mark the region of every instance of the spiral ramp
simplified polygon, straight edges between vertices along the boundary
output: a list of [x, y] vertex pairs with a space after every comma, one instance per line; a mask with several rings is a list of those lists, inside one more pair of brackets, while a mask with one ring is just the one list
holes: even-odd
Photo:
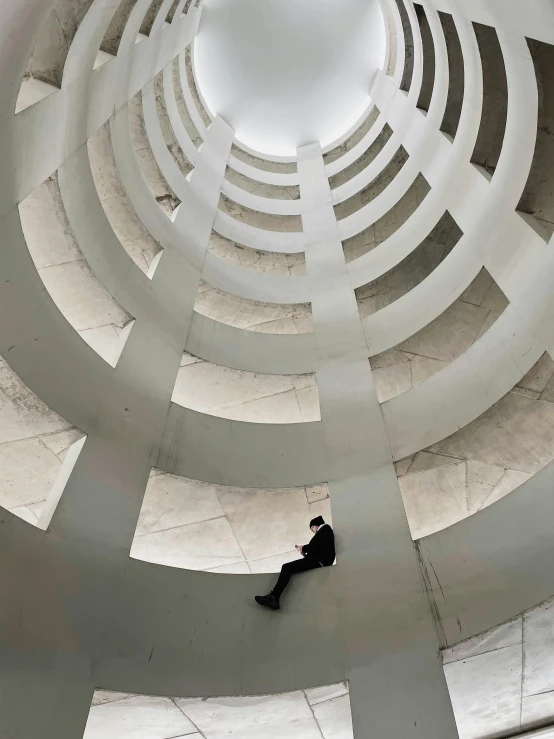
[[[333, 143], [303, 142], [292, 156], [266, 154], [241, 142], [224, 116], [208, 110], [195, 66], [194, 46], [211, 0], [0, 0], [0, 506], [0, 739], [387, 739], [428, 739], [554, 736], [554, 290], [554, 6], [547, 0], [378, 0], [386, 34], [386, 54], [372, 82], [365, 112]], [[308, 519], [319, 513], [333, 523], [337, 538], [337, 563], [292, 584], [280, 614], [265, 612], [253, 602], [306, 537]]]

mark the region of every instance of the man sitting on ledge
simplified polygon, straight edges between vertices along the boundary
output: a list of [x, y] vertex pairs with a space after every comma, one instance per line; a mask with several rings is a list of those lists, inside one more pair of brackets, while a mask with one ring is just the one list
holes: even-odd
[[265, 596], [255, 596], [256, 603], [274, 610], [280, 610], [280, 598], [290, 579], [291, 575], [317, 568], [329, 566], [334, 563], [335, 557], [334, 531], [324, 520], [321, 515], [310, 521], [310, 528], [315, 535], [308, 545], [294, 547], [302, 554], [303, 559], [290, 562], [283, 565], [277, 582], [271, 593]]

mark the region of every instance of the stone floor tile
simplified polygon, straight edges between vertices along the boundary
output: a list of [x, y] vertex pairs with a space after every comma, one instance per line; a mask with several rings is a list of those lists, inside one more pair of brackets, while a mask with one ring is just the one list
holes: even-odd
[[482, 269], [478, 275], [462, 295], [460, 299], [465, 302], [480, 306], [492, 285], [493, 279], [486, 269]]
[[211, 412], [214, 416], [253, 423], [269, 423], [273, 424], [302, 423], [302, 418], [298, 402], [296, 391], [291, 390], [281, 393], [243, 403], [232, 407], [222, 408]]
[[501, 732], [512, 732], [520, 727], [522, 655], [521, 645], [517, 644], [470, 658], [446, 664], [444, 669], [460, 737], [460, 739], [478, 739], [489, 735], [493, 726], [496, 736], [502, 736]]
[[182, 526], [224, 516], [224, 512], [218, 500], [213, 486], [208, 484], [168, 474], [161, 474], [149, 479], [138, 522], [135, 536]]
[[353, 734], [352, 717], [350, 703], [350, 696], [347, 694], [333, 700], [327, 701], [313, 706], [314, 714], [319, 726], [324, 739], [353, 739]]
[[130, 553], [132, 557], [164, 565], [196, 570], [204, 570], [244, 561], [244, 557], [226, 518], [211, 520], [144, 535], [134, 539]]
[[91, 707], [85, 732], [84, 739], [170, 739], [197, 733], [195, 727], [183, 713], [170, 699], [144, 696], [133, 696], [122, 700], [105, 703]]

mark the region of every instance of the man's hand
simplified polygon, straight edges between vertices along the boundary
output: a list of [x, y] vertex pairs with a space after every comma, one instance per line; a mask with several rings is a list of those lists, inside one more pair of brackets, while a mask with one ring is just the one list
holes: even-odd
[[300, 545], [295, 545], [296, 550], [300, 552], [301, 554], [302, 552], [302, 548], [304, 548]]

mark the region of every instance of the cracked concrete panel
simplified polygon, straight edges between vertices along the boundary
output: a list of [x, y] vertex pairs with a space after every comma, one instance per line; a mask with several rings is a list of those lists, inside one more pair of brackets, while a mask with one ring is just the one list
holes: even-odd
[[[70, 324], [104, 359], [112, 364], [119, 355], [118, 341], [120, 330], [131, 321], [131, 317], [119, 306], [94, 275], [79, 249], [66, 215], [58, 188], [57, 180], [54, 176], [44, 183], [20, 205], [21, 222], [27, 244], [40, 276], [53, 301]], [[90, 329], [102, 329], [91, 334]], [[42, 231], [45, 223], [47, 227], [46, 232]]]
[[523, 635], [522, 628], [522, 617], [503, 624], [442, 651], [443, 663], [457, 662], [500, 649], [522, 644]]
[[57, 456], [41, 443], [40, 437], [0, 444], [0, 504], [9, 510], [21, 506], [28, 506], [45, 501], [54, 483], [61, 466], [61, 462]]
[[284, 232], [301, 232], [303, 228], [301, 216], [285, 215], [276, 215], [254, 210], [233, 201], [226, 196], [222, 194], [220, 198], [219, 206], [220, 210], [238, 220], [258, 228], [271, 231]]
[[164, 473], [149, 478], [136, 530], [135, 536], [186, 526], [190, 524], [223, 517], [225, 513], [219, 502], [213, 485]]
[[[319, 494], [313, 503], [313, 488], [269, 489], [237, 488], [213, 485], [164, 473], [153, 471], [148, 482], [136, 530], [132, 554], [135, 558], [151, 560], [153, 556], [159, 564], [222, 572], [278, 572], [283, 563], [299, 558], [294, 545], [307, 543], [312, 535], [308, 528], [309, 521], [316, 515], [322, 515], [331, 523], [328, 485], [317, 486]], [[211, 537], [222, 537], [222, 542], [211, 541]]]
[[215, 486], [216, 494], [247, 561], [255, 561], [294, 551], [293, 559], [299, 557], [294, 549], [295, 545], [307, 544], [312, 535], [309, 529], [310, 511], [304, 488], [267, 490], [245, 489]]
[[542, 693], [546, 693], [554, 690], [554, 665], [547, 655], [552, 655], [554, 648], [554, 602], [550, 600], [524, 614], [523, 619], [524, 672], [523, 679], [523, 695], [527, 697]]
[[131, 13], [136, 3], [136, 0], [121, 0], [110, 22], [100, 46], [101, 50], [113, 55], [117, 55], [122, 35]]
[[214, 320], [239, 328], [267, 333], [308, 333], [313, 332], [313, 324], [310, 304], [297, 304], [289, 305], [266, 303], [239, 298], [229, 293], [223, 292], [204, 283], [199, 288], [195, 304], [195, 311]]
[[164, 140], [168, 149], [184, 176], [188, 174], [192, 171], [193, 167], [176, 140], [166, 107], [163, 86], [163, 72], [155, 76], [154, 83], [156, 107]]
[[545, 229], [545, 234], [549, 239], [554, 232], [554, 46], [532, 40], [527, 40], [533, 58], [539, 91], [539, 111], [537, 137], [533, 163], [525, 189], [517, 209], [535, 217]]
[[[466, 292], [436, 319], [414, 335], [393, 349], [370, 358], [370, 364], [374, 372], [377, 395], [380, 402], [384, 402], [425, 381], [467, 351], [493, 324], [508, 305], [508, 301], [486, 270], [482, 270]], [[404, 293], [395, 283], [386, 285], [379, 284], [363, 288], [361, 293], [357, 290], [360, 313], [363, 318], [397, 299]], [[462, 233], [455, 226], [447, 238], [445, 248], [451, 239], [455, 244]], [[405, 274], [409, 285], [409, 279], [418, 280], [418, 271], [414, 268], [412, 272], [408, 269]]]
[[164, 698], [145, 696], [132, 696], [119, 700], [111, 701], [91, 706], [83, 739], [107, 739], [111, 737], [119, 739], [167, 739], [194, 734], [195, 728], [191, 722], [169, 698]]
[[200, 732], [211, 739], [254, 739], [287, 737], [287, 739], [321, 739], [321, 733], [302, 692], [281, 695], [235, 698], [210, 698], [204, 701], [181, 699], [176, 699], [176, 703], [191, 719]]
[[462, 236], [461, 231], [449, 213], [445, 214], [433, 231], [409, 256], [380, 278], [356, 290], [356, 294], [360, 315], [362, 319], [372, 314], [401, 297], [422, 282], [449, 254]]
[[[179, 368], [172, 397], [174, 403], [208, 414], [238, 420], [246, 420], [262, 423], [294, 423], [320, 420], [319, 403], [315, 376], [273, 375], [266, 375], [232, 369], [207, 362], [202, 361]], [[314, 398], [310, 406], [306, 400], [303, 408], [305, 419], [300, 408], [301, 400], [306, 394], [309, 390]]]
[[439, 16], [446, 41], [449, 70], [449, 84], [446, 108], [440, 129], [452, 138], [456, 136], [461, 114], [464, 96], [465, 82], [464, 60], [459, 36], [452, 16], [447, 13], [439, 12]]
[[283, 186], [279, 186], [260, 182], [252, 179], [228, 166], [226, 170], [226, 179], [246, 191], [259, 196], [276, 199], [289, 200], [298, 200], [300, 197], [299, 185]]
[[293, 174], [297, 172], [297, 167], [296, 162], [276, 162], [259, 158], [247, 152], [238, 145], [234, 144], [231, 150], [231, 154], [245, 163], [264, 171], [286, 174]]
[[[352, 237], [343, 241], [343, 248], [346, 262], [351, 262], [367, 253], [391, 236], [402, 226], [421, 204], [431, 189], [421, 173], [402, 198], [381, 218], [363, 231]], [[429, 236], [432, 241], [440, 241], [440, 236], [433, 233]]]
[[39, 33], [26, 71], [26, 75], [37, 79], [57, 87], [61, 87], [64, 66], [70, 46], [82, 20], [92, 4], [94, 0], [57, 0], [51, 12]]
[[341, 220], [351, 215], [380, 195], [392, 181], [400, 171], [409, 158], [405, 149], [401, 146], [387, 166], [381, 171], [379, 175], [360, 191], [344, 201], [335, 205], [334, 209], [337, 220]]
[[[160, 250], [160, 246], [150, 235], [135, 212], [129, 201], [119, 176], [111, 145], [109, 124], [105, 124], [88, 140], [88, 151], [92, 174], [100, 200], [107, 218], [113, 230], [123, 247], [143, 272], [147, 273], [153, 258]], [[131, 118], [130, 126], [135, 145], [139, 147], [142, 141], [138, 132], [138, 123], [135, 118]]]
[[142, 105], [142, 91], [129, 100], [128, 106], [133, 145], [140, 169], [151, 193], [162, 208], [169, 214], [178, 206], [179, 200], [171, 189], [163, 176], [152, 151], [144, 125], [144, 121]]
[[0, 357], [0, 444], [12, 441], [64, 431], [68, 431], [72, 428], [70, 424], [53, 411], [30, 390], [11, 369], [4, 360]]
[[444, 669], [460, 737], [460, 739], [478, 739], [484, 736], [489, 736], [492, 726], [495, 735], [501, 736], [503, 732], [510, 732], [520, 727], [522, 663], [522, 646], [518, 644], [445, 665]]
[[40, 516], [44, 503], [50, 492], [70, 446], [84, 435], [47, 406], [26, 386], [4, 361], [0, 358], [0, 505], [35, 526]]
[[329, 701], [319, 703], [313, 707], [314, 716], [321, 731], [322, 736], [326, 739], [351, 739], [353, 735], [352, 715], [351, 711], [349, 694], [347, 694]]
[[[380, 114], [379, 109], [374, 105], [369, 114], [365, 120], [350, 136], [347, 140], [322, 156], [326, 165], [334, 161], [357, 145], [369, 131], [377, 120]], [[339, 186], [334, 184], [332, 187]]]
[[357, 160], [337, 174], [329, 178], [329, 184], [332, 190], [347, 182], [366, 168], [377, 156], [391, 137], [393, 132], [389, 125], [387, 123], [376, 139]]
[[506, 73], [502, 52], [496, 30], [492, 27], [474, 23], [474, 28], [482, 61], [483, 73], [483, 106], [481, 122], [478, 136], [471, 161], [475, 164], [483, 167], [490, 173], [494, 172], [499, 159], [503, 143], [507, 117], [508, 91]]
[[259, 251], [236, 243], [220, 235], [213, 231], [208, 246], [208, 252], [216, 256], [223, 261], [257, 272], [265, 274], [274, 274], [292, 276], [302, 276], [306, 274], [306, 265], [304, 253], [290, 254], [285, 254], [274, 252]]
[[414, 3], [414, 5], [420, 29], [422, 43], [423, 57], [423, 72], [421, 89], [417, 104], [417, 107], [425, 111], [429, 110], [434, 87], [435, 75], [435, 51], [433, 38], [425, 10], [420, 4]]
[[554, 377], [554, 361], [543, 357], [523, 380], [521, 384], [544, 389], [532, 398], [519, 385], [480, 417], [448, 438], [397, 464], [397, 472], [413, 538], [418, 539], [452, 524], [490, 505], [514, 490], [554, 459], [554, 403], [544, 399]]
[[244, 557], [228, 522], [225, 517], [213, 519], [161, 531], [143, 534], [135, 537], [130, 552], [131, 557], [163, 565], [195, 570], [207, 570], [244, 561]]

